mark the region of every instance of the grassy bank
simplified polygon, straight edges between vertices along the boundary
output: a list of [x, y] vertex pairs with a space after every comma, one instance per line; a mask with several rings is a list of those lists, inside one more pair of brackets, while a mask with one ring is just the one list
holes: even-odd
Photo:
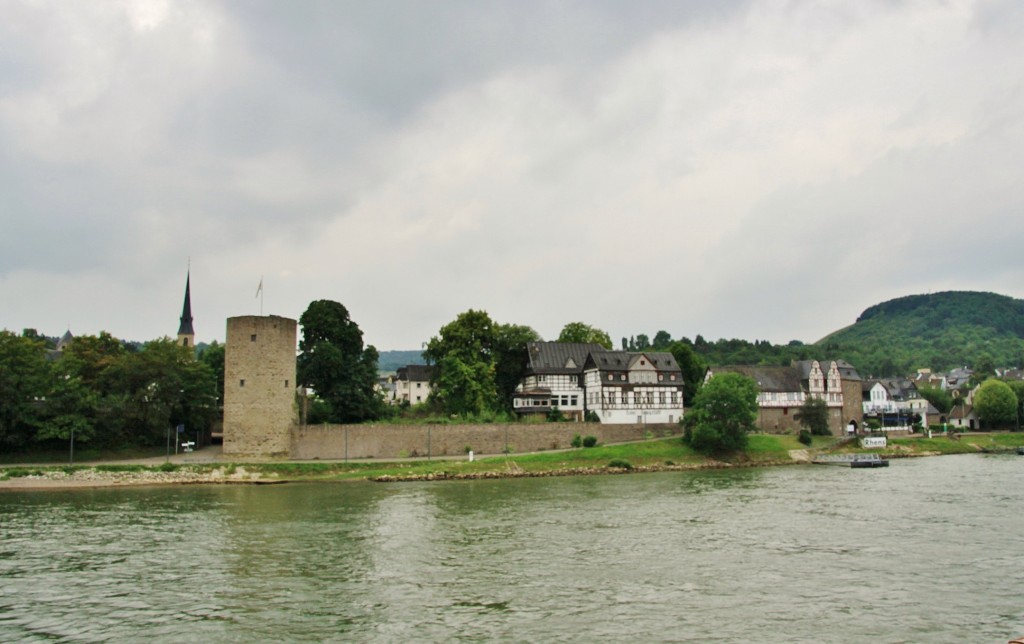
[[[249, 482], [359, 480], [395, 480], [445, 478], [493, 478], [497, 477], [664, 470], [740, 466], [791, 464], [790, 450], [805, 450], [812, 454], [832, 450], [834, 438], [817, 436], [810, 447], [800, 444], [794, 435], [750, 435], [748, 449], [743, 453], [725, 457], [709, 457], [695, 452], [676, 438], [562, 451], [482, 457], [472, 462], [465, 460], [409, 460], [390, 462], [304, 462], [169, 464], [150, 466], [138, 464], [84, 466], [0, 466], [0, 480], [30, 477], [101, 480], [105, 477], [116, 478], [118, 484], [131, 483], [133, 475], [140, 482]], [[870, 451], [893, 457], [989, 452], [1011, 452], [1024, 444], [1024, 433], [997, 433], [928, 438], [891, 438], [886, 450], [860, 450], [851, 446], [835, 448], [840, 452]]]

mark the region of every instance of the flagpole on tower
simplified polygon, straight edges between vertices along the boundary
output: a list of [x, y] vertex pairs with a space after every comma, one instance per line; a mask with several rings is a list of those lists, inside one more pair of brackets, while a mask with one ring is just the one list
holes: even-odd
[[263, 317], [263, 277], [262, 275], [257, 289], [256, 295], [260, 300], [260, 316]]

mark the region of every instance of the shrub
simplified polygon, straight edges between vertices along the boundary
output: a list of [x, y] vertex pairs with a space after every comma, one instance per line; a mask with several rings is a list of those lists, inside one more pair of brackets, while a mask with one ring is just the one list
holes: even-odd
[[600, 419], [596, 412], [592, 410], [587, 410], [584, 417], [584, 422], [599, 423]]
[[573, 438], [570, 443], [571, 447], [576, 448], [580, 448], [582, 445], [582, 438], [579, 434], [575, 434]]
[[800, 443], [809, 446], [812, 442], [812, 436], [810, 431], [806, 429], [802, 429], [799, 433], [798, 440]]
[[633, 470], [634, 468], [630, 462], [622, 459], [614, 459], [609, 462], [607, 467], [610, 468], [628, 470]]
[[590, 435], [583, 438], [582, 443], [583, 447], [588, 448], [595, 447], [598, 441], [597, 437]]
[[157, 471], [166, 473], [178, 471], [179, 466], [175, 464], [168, 461], [163, 463], [156, 468]]

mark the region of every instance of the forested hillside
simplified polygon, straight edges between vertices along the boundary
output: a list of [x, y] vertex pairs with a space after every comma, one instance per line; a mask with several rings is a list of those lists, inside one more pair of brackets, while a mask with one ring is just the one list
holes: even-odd
[[957, 366], [987, 364], [999, 367], [1020, 367], [1024, 358], [1024, 301], [997, 294], [976, 292], [944, 292], [934, 294], [906, 296], [867, 308], [853, 325], [835, 332], [818, 342], [817, 346], [856, 365], [863, 375], [889, 375], [906, 374], [921, 366], [941, 370]]
[[393, 350], [389, 351], [379, 351], [378, 371], [382, 373], [388, 373], [395, 372], [398, 368], [410, 365], [421, 364], [425, 364], [421, 350]]

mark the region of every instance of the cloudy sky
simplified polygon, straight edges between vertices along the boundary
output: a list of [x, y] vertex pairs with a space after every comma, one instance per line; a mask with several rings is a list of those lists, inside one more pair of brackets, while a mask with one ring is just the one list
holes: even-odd
[[368, 341], [381, 349], [415, 349], [463, 310], [484, 308], [498, 322], [527, 324], [551, 340], [568, 321], [585, 321], [620, 337], [665, 329], [674, 336], [813, 341], [852, 322], [865, 307], [894, 297], [960, 288], [1024, 297], [1024, 3], [1016, 1], [833, 2], [523, 1], [124, 1], [0, 0], [0, 328], [96, 334], [143, 340], [176, 334], [189, 258], [197, 341], [223, 340], [226, 317], [260, 313], [257, 285], [264, 279], [263, 313], [298, 318], [312, 299], [334, 299], [346, 305]]

